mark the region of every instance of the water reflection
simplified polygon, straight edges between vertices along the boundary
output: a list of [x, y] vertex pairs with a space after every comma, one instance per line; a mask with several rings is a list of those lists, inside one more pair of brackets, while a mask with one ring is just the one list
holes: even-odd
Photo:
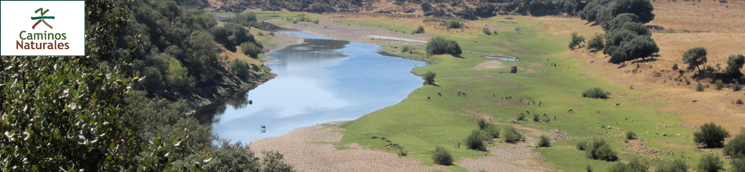
[[425, 63], [394, 57], [381, 55], [378, 46], [335, 40], [299, 32], [284, 32], [294, 34], [305, 39], [303, 44], [289, 46], [266, 54], [276, 60], [264, 63], [278, 76], [246, 94], [217, 103], [199, 110], [197, 115], [204, 122], [212, 122], [213, 132], [224, 138], [245, 142], [249, 142], [258, 138], [279, 136], [288, 132], [292, 129], [334, 121], [353, 120], [373, 111], [395, 104], [406, 98], [410, 92], [421, 86], [422, 79], [410, 73], [411, 69], [415, 66], [425, 65]]

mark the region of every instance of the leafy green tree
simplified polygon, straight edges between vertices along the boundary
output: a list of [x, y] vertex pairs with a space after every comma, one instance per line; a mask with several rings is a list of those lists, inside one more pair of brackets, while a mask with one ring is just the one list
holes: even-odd
[[569, 44], [569, 48], [573, 50], [574, 50], [576, 46], [577, 48], [581, 47], [581, 43], [583, 43], [585, 42], [585, 38], [582, 36], [577, 36], [579, 35], [575, 32], [573, 32], [571, 36], [572, 36], [571, 40]]
[[246, 42], [240, 45], [241, 49], [245, 55], [247, 55], [255, 59], [257, 59], [259, 54], [261, 53], [261, 48], [259, 47], [255, 44], [251, 42]]
[[610, 145], [606, 144], [606, 141], [602, 139], [598, 139], [600, 140], [594, 140], [593, 142], [589, 143], [586, 149], [586, 156], [589, 158], [594, 159], [598, 159], [608, 161], [617, 161], [618, 159], [617, 152], [613, 151]]
[[250, 69], [250, 65], [246, 62], [242, 60], [238, 59], [235, 59], [229, 64], [228, 69], [236, 76], [245, 81], [247, 81], [248, 80], [251, 73]]
[[726, 69], [725, 73], [733, 77], [739, 77], [743, 76], [742, 72], [740, 71], [745, 63], [745, 55], [744, 57], [741, 53], [740, 55], [731, 55], [728, 60]]
[[293, 172], [295, 171], [292, 166], [291, 166], [283, 161], [283, 155], [276, 151], [264, 151], [263, 154], [265, 155], [263, 159], [263, 167], [262, 171], [265, 172]]
[[637, 136], [634, 132], [630, 131], [629, 131], [627, 132], [626, 133], [626, 137], [628, 140], [632, 140], [637, 138]]
[[608, 99], [610, 94], [612, 94], [608, 91], [605, 91], [599, 88], [595, 87], [596, 88], [586, 90], [582, 95], [583, 97], [601, 99]]
[[639, 19], [639, 17], [632, 13], [622, 13], [624, 14], [620, 14], [614, 18], [609, 22], [607, 24], [604, 28], [606, 30], [611, 31], [616, 30], [621, 28], [627, 23], [637, 23]]
[[220, 69], [220, 65], [217, 59], [217, 55], [216, 53], [219, 48], [211, 35], [202, 31], [195, 31], [190, 35], [191, 45], [193, 52], [186, 60], [191, 76], [195, 76], [199, 81], [204, 82], [211, 81]]
[[505, 142], [512, 143], [516, 143], [522, 139], [523, 138], [522, 134], [520, 134], [516, 128], [512, 127], [507, 127], [504, 131], [504, 136]]
[[195, 79], [188, 75], [188, 69], [183, 66], [181, 62], [176, 59], [172, 57], [165, 57], [167, 66], [165, 74], [165, 80], [168, 86], [172, 87], [177, 90], [188, 91], [195, 87], [194, 83]]
[[698, 168], [700, 172], [716, 172], [724, 169], [723, 167], [723, 163], [719, 158], [718, 156], [711, 154], [706, 154], [700, 161], [698, 165]]
[[425, 31], [423, 27], [421, 26], [420, 26], [413, 32], [411, 33], [416, 34], [420, 34], [425, 33]]
[[478, 150], [483, 151], [487, 150], [486, 149], [483, 142], [484, 139], [483, 136], [479, 130], [474, 130], [471, 135], [466, 138], [465, 141], [466, 144], [468, 149]]
[[632, 13], [639, 17], [639, 22], [643, 23], [647, 23], [651, 21], [655, 18], [655, 14], [651, 12], [655, 9], [652, 4], [649, 0], [618, 0], [610, 7], [614, 17], [624, 13]]
[[740, 133], [735, 138], [731, 140], [725, 145], [724, 150], [723, 150], [725, 154], [734, 157], [736, 157], [740, 155], [745, 155], [745, 129], [742, 129]]
[[460, 47], [456, 41], [452, 40], [448, 40], [441, 37], [435, 37], [430, 40], [426, 45], [426, 49], [427, 53], [431, 55], [448, 54], [458, 57], [462, 54], [462, 51]]
[[543, 147], [550, 147], [550, 138], [547, 136], [544, 135], [540, 136], [540, 138], [538, 146]]
[[731, 171], [734, 172], [741, 172], [745, 171], [745, 157], [743, 157], [742, 155], [738, 157], [732, 159], [731, 164], [732, 166]]
[[701, 131], [694, 132], [694, 142], [697, 144], [701, 144], [707, 147], [722, 147], [725, 139], [730, 136], [728, 131], [727, 131], [721, 126], [711, 122], [712, 123], [705, 124], [700, 127]]
[[441, 146], [436, 146], [436, 148], [434, 152], [432, 154], [432, 158], [435, 164], [446, 165], [452, 165], [453, 161], [453, 159], [448, 150]]
[[142, 81], [141, 80], [141, 84], [148, 92], [153, 93], [159, 92], [163, 90], [165, 86], [165, 84], [163, 81], [163, 76], [162, 76], [160, 71], [155, 67], [149, 66], [150, 67], [146, 67], [142, 73], [144, 77]]
[[609, 61], [613, 63], [619, 63], [627, 61], [634, 60], [640, 58], [644, 58], [650, 56], [655, 53], [659, 52], [659, 48], [654, 41], [649, 35], [638, 35], [637, 32], [625, 29], [621, 29], [611, 32], [607, 37], [604, 53], [611, 55], [611, 59]]
[[602, 50], [604, 47], [604, 39], [603, 35], [600, 34], [596, 34], [587, 44], [587, 49], [596, 50]]
[[255, 25], [257, 21], [257, 19], [255, 13], [251, 12], [243, 12], [235, 15], [235, 17], [231, 18], [231, 22], [233, 22], [239, 24], [243, 26], [250, 27]]
[[454, 19], [453, 19], [446, 23], [447, 30], [448, 29], [456, 29], [461, 28], [464, 26], [461, 23]]
[[707, 61], [707, 50], [703, 47], [697, 47], [691, 49], [684, 53], [683, 58], [684, 63], [689, 65], [688, 69], [691, 69], [698, 68], [700, 72], [701, 70], [702, 69], [698, 66], [704, 65]]
[[687, 172], [688, 170], [688, 166], [684, 160], [680, 159], [676, 159], [671, 163], [665, 163], [659, 164], [661, 165], [656, 168], [656, 172]]
[[430, 85], [435, 85], [434, 83], [435, 81], [436, 73], [429, 71], [426, 73], [425, 73], [424, 77], [425, 81], [425, 84]]

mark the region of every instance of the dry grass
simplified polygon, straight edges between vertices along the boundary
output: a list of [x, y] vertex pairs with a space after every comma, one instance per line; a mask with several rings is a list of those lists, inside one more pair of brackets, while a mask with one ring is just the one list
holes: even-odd
[[721, 3], [710, 0], [704, 0], [700, 2], [696, 1], [684, 1], [670, 2], [659, 0], [653, 3], [655, 10], [653, 11], [656, 15], [655, 19], [648, 24], [653, 25], [657, 25], [665, 27], [667, 29], [712, 32], [745, 32], [745, 5], [745, 1], [729, 0], [729, 3]]

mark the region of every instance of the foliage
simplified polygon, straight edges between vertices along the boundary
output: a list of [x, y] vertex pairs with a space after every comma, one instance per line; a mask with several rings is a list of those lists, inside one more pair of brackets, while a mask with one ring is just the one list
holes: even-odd
[[704, 86], [699, 82], [697, 86], [696, 85], [696, 90], [700, 92], [704, 91]]
[[522, 120], [526, 120], [525, 117], [526, 119], [526, 115], [523, 113], [521, 113], [517, 115], [517, 119], [518, 121]]
[[599, 34], [597, 34], [588, 42], [587, 43], [587, 49], [596, 50], [600, 50], [604, 49], [604, 39], [603, 35]]
[[482, 119], [479, 119], [477, 123], [478, 123], [480, 130], [483, 130], [490, 125], [489, 124], [484, 118], [480, 118]]
[[249, 79], [250, 73], [250, 65], [246, 62], [242, 60], [238, 59], [233, 59], [235, 60], [231, 61], [228, 67], [229, 70], [236, 76], [245, 81]]
[[533, 117], [533, 121], [535, 122], [539, 122], [540, 120], [540, 115], [538, 114], [534, 114]]
[[[274, 150], [272, 151], [263, 151], [264, 157], [262, 163], [263, 168], [262, 171], [265, 172], [293, 172], [295, 171], [292, 166], [284, 162], [283, 161], [283, 155], [278, 152]], [[219, 171], [224, 171], [222, 170], [216, 170]], [[234, 170], [229, 170], [232, 171]]]
[[510, 126], [505, 129], [503, 134], [505, 141], [505, 142], [512, 143], [516, 143], [522, 139], [523, 137], [521, 133], [519, 133], [517, 129], [513, 127]]
[[581, 47], [581, 43], [583, 43], [585, 42], [585, 38], [582, 36], [577, 36], [579, 35], [575, 32], [573, 32], [571, 36], [572, 36], [571, 40], [569, 44], [569, 48], [573, 50], [574, 50], [576, 46], [577, 48]]
[[663, 163], [658, 166], [655, 171], [658, 172], [687, 172], [688, 170], [688, 166], [684, 160], [680, 159], [676, 159], [671, 163]]
[[716, 172], [724, 169], [723, 167], [723, 163], [719, 158], [718, 156], [712, 154], [708, 154], [701, 158], [701, 159], [698, 165], [698, 171], [703, 172]]
[[610, 7], [614, 16], [617, 16], [624, 13], [632, 13], [638, 16], [639, 23], [647, 23], [653, 20], [656, 15], [651, 12], [655, 9], [652, 4], [649, 0], [618, 0]]
[[548, 136], [542, 135], [541, 137], [540, 135], [540, 139], [538, 145], [538, 146], [543, 147], [550, 147], [550, 138]]
[[725, 146], [723, 150], [726, 156], [727, 155], [732, 156], [734, 157], [740, 155], [745, 155], [745, 129], [742, 129], [740, 133], [733, 139], [728, 142]]
[[614, 18], [603, 27], [605, 30], [612, 31], [623, 28], [626, 23], [637, 23], [639, 19], [639, 17], [632, 13], [624, 13], [619, 15]]
[[712, 123], [705, 124], [700, 127], [701, 130], [694, 132], [694, 142], [697, 144], [701, 144], [707, 147], [722, 147], [725, 139], [730, 136], [728, 131], [727, 131], [721, 126], [711, 122]]
[[733, 91], [738, 91], [742, 90], [742, 85], [740, 83], [736, 83], [733, 87]]
[[411, 33], [414, 34], [420, 34], [425, 33], [425, 31], [423, 27], [421, 26], [420, 26], [413, 32]]
[[684, 53], [683, 57], [684, 64], [688, 64], [689, 65], [689, 69], [698, 68], [700, 72], [701, 70], [702, 69], [698, 66], [704, 65], [707, 61], [707, 50], [703, 47], [697, 47], [691, 49]]
[[252, 58], [257, 59], [259, 54], [263, 51], [261, 51], [262, 48], [258, 45], [254, 43], [250, 42], [246, 42], [240, 45], [240, 47], [244, 54], [249, 56]]
[[611, 172], [647, 172], [649, 168], [647, 165], [642, 163], [635, 159], [627, 163], [618, 162], [614, 164], [610, 167], [608, 171]]
[[426, 47], [427, 53], [431, 55], [448, 54], [458, 57], [460, 56], [462, 52], [460, 47], [456, 41], [452, 40], [448, 40], [441, 37], [434, 37], [436, 38], [432, 38], [427, 44]]
[[736, 104], [743, 104], [743, 103], [742, 99], [738, 99], [736, 102]]
[[721, 79], [719, 79], [715, 81], [716, 89], [719, 90], [723, 89], [725, 86], [725, 85]]
[[237, 14], [236, 13], [235, 17], [231, 18], [231, 22], [236, 23], [242, 26], [249, 27], [253, 26], [256, 24], [257, 20], [255, 13], [251, 12], [242, 12]]
[[727, 65], [725, 73], [730, 76], [733, 77], [737, 78], [743, 76], [742, 72], [740, 71], [745, 63], [745, 56], [741, 54], [739, 55], [731, 55], [728, 59]]
[[593, 170], [592, 166], [588, 164], [586, 167], [586, 171], [589, 172], [593, 172]]
[[441, 146], [436, 146], [436, 148], [434, 152], [432, 154], [432, 158], [435, 164], [446, 165], [452, 165], [453, 159], [448, 150]]
[[222, 44], [227, 49], [231, 51], [236, 51], [236, 46], [241, 44], [245, 42], [249, 42], [256, 43], [257, 41], [255, 40], [253, 35], [249, 34], [247, 30], [243, 27], [239, 25], [231, 23], [225, 23], [225, 27], [214, 27], [208, 31], [213, 35], [216, 42]]
[[[607, 35], [604, 53], [611, 56], [609, 62], [614, 63], [619, 63], [627, 61], [634, 60], [640, 58], [644, 58], [650, 56], [655, 53], [659, 52], [659, 48], [655, 42], [650, 35], [639, 35], [637, 31], [628, 30], [625, 26], [624, 28], [616, 30], [611, 32]], [[637, 24], [631, 24], [627, 23], [628, 28], [636, 28], [631, 26], [635, 26]]]
[[481, 132], [484, 134], [485, 138], [485, 140], [490, 140], [495, 138], [499, 138], [500, 136], [500, 129], [497, 127], [493, 125], [487, 125], [487, 127]]
[[588, 144], [586, 151], [586, 156], [589, 158], [594, 159], [598, 159], [608, 161], [614, 161], [618, 160], [618, 157], [616, 152], [611, 149], [610, 145], [606, 144], [605, 140], [601, 139], [597, 139]]
[[676, 62], [672, 67], [673, 70], [678, 70], [679, 68], [678, 64]]
[[448, 29], [455, 29], [462, 28], [463, 26], [460, 22], [454, 19], [451, 20], [446, 23], [447, 30]]
[[401, 52], [405, 52], [410, 51], [410, 47], [408, 45], [404, 45], [406, 46], [403, 46]]
[[627, 132], [626, 133], [626, 137], [628, 140], [632, 140], [637, 138], [637, 136], [634, 132], [630, 131], [629, 131]]
[[611, 94], [609, 91], [605, 91], [597, 87], [594, 87], [596, 88], [586, 90], [582, 95], [583, 97], [601, 99], [608, 99], [610, 94]]
[[488, 28], [484, 27], [482, 31], [483, 31], [483, 33], [487, 35], [491, 35], [492, 33]]
[[165, 78], [167, 85], [177, 88], [172, 88], [171, 90], [189, 91], [189, 89], [194, 87], [194, 81], [195, 81], [194, 77], [188, 75], [188, 69], [183, 66], [180, 61], [172, 57], [163, 57], [166, 58], [165, 63], [167, 66], [165, 74], [166, 74]]
[[576, 146], [578, 150], [588, 150], [590, 146], [590, 143], [592, 143], [584, 140], [579, 142], [578, 142]]
[[741, 172], [745, 171], [745, 158], [741, 156], [740, 157], [734, 158], [732, 159], [731, 164], [732, 168], [731, 169], [732, 172]]
[[424, 75], [425, 84], [430, 85], [435, 85], [434, 83], [435, 81], [436, 73], [429, 71]]
[[467, 148], [470, 149], [476, 150], [485, 151], [486, 149], [483, 142], [483, 137], [479, 130], [474, 130], [471, 135], [466, 138], [465, 141]]

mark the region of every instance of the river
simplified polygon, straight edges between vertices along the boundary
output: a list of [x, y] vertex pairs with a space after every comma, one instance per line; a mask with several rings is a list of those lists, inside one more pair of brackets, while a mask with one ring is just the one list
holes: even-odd
[[[337, 121], [354, 120], [364, 115], [398, 103], [414, 90], [422, 86], [423, 79], [409, 72], [415, 67], [425, 65], [427, 63], [395, 57], [379, 50], [379, 46], [331, 39], [302, 32], [281, 31], [281, 33], [293, 34], [304, 39], [303, 43], [289, 46], [266, 53], [266, 55], [274, 59], [265, 63], [277, 77], [240, 96], [219, 102], [199, 110], [196, 115], [202, 117], [201, 121], [212, 122], [212, 131], [221, 138], [248, 143], [255, 139], [279, 136], [287, 133], [292, 129]], [[266, 126], [266, 130], [259, 127]], [[248, 104], [249, 99], [253, 104]]]

